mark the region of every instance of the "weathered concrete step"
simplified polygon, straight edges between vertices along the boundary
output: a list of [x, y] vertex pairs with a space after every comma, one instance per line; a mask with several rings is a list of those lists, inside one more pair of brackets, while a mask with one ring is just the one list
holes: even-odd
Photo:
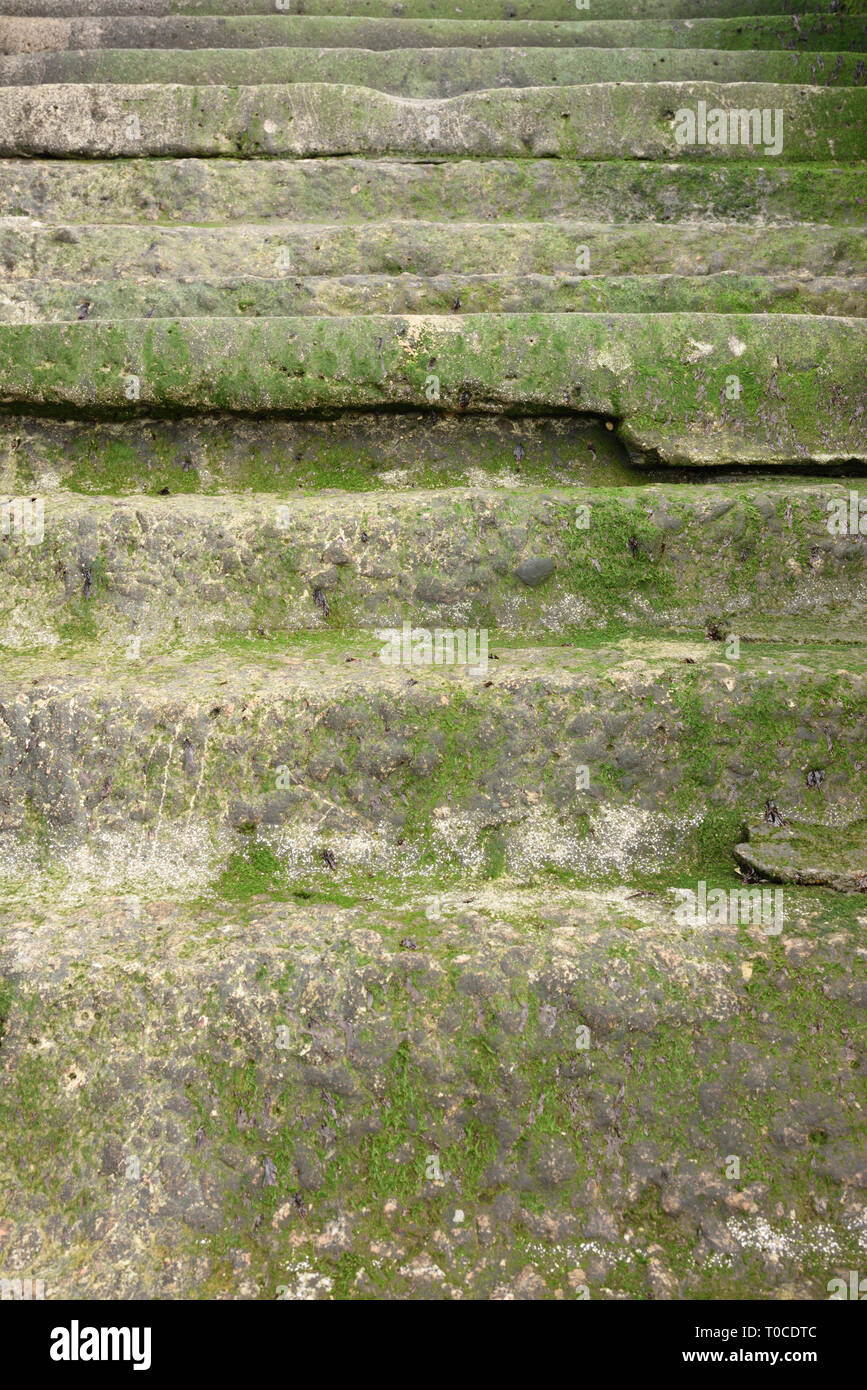
[[339, 277], [272, 278], [236, 276], [174, 283], [158, 280], [93, 281], [82, 279], [73, 284], [24, 280], [0, 281], [0, 323], [66, 322], [134, 318], [272, 317], [281, 315], [340, 316], [373, 314], [524, 313], [614, 312], [621, 313], [769, 313], [856, 316], [867, 315], [867, 277], [816, 277], [809, 271], [785, 275], [741, 275], [733, 272], [705, 275], [576, 276], [567, 274], [510, 276], [445, 274], [433, 277], [359, 274]]
[[764, 83], [658, 82], [487, 91], [425, 103], [356, 87], [322, 84], [225, 87], [74, 85], [0, 88], [0, 154], [103, 157], [192, 156], [367, 155], [555, 157], [570, 159], [736, 159], [841, 160], [861, 158], [867, 153], [867, 89], [799, 87]]
[[364, 491], [439, 487], [480, 482], [496, 487], [527, 483], [545, 486], [642, 484], [648, 473], [631, 466], [628, 455], [610, 427], [576, 415], [518, 417], [436, 414], [428, 408], [421, 412], [342, 412], [324, 419], [206, 415], [171, 419], [89, 420], [84, 430], [80, 421], [0, 412], [0, 485], [8, 494], [54, 493], [60, 485], [85, 493], [215, 493], [250, 489], [283, 496], [295, 496], [299, 488]]
[[614, 314], [454, 316], [168, 320], [0, 326], [0, 402], [28, 411], [122, 416], [157, 413], [284, 411], [299, 414], [382, 407], [524, 414], [547, 410], [606, 416], [636, 455], [652, 454], [669, 463], [825, 463], [867, 460], [864, 419], [867, 396], [861, 367], [867, 342], [864, 320], [780, 315]]
[[748, 225], [820, 223], [862, 227], [867, 196], [867, 165], [785, 164], [773, 158], [754, 165], [746, 162], [638, 163], [634, 161], [470, 160], [404, 162], [347, 157], [317, 160], [154, 160], [118, 161], [0, 160], [0, 215], [41, 219], [53, 223], [189, 223], [192, 208], [200, 223], [220, 224], [275, 220], [305, 223], [348, 223], [412, 218], [475, 222], [487, 213], [490, 222], [572, 218], [624, 223], [711, 220]]
[[[188, 645], [162, 659], [81, 640], [67, 661], [5, 653], [0, 684], [0, 861], [4, 878], [38, 887], [40, 863], [61, 889], [67, 875], [111, 885], [145, 880], [147, 893], [189, 894], [213, 882], [253, 828], [295, 882], [310, 870], [328, 875], [322, 852], [332, 854], [335, 887], [367, 872], [483, 875], [490, 859], [520, 880], [551, 867], [595, 886], [639, 874], [696, 874], [707, 863], [730, 863], [734, 845], [771, 804], [783, 818], [833, 826], [863, 819], [867, 778], [867, 655], [862, 648], [799, 644], [790, 650], [741, 644], [736, 658], [717, 642], [626, 638], [593, 648], [488, 648], [472, 629], [439, 637], [426, 626], [411, 642], [358, 633], [322, 642], [229, 641], [223, 650]], [[476, 664], [439, 664], [451, 649]]]
[[[440, 881], [410, 892], [372, 882], [335, 904], [299, 895], [196, 904], [103, 894], [80, 905], [13, 903], [0, 918], [4, 1035], [0, 1097], [0, 1180], [5, 1188], [3, 1276], [43, 1281], [48, 1299], [637, 1299], [825, 1299], [838, 1268], [857, 1270], [863, 1224], [863, 956], [858, 905], [814, 890], [786, 890], [783, 934], [733, 924], [688, 931], [671, 923], [675, 894], [628, 888], [579, 892], [553, 884], [520, 891], [501, 881], [445, 889]], [[726, 1158], [734, 1146], [743, 1157], [738, 1180]], [[737, 880], [711, 874], [711, 885], [737, 890]], [[251, 855], [247, 893], [258, 881]]]
[[15, 280], [77, 283], [96, 280], [165, 281], [241, 276], [293, 278], [399, 274], [481, 276], [494, 272], [504, 277], [537, 274], [576, 276], [576, 270], [599, 276], [665, 274], [689, 276], [737, 271], [744, 274], [805, 273], [846, 277], [859, 275], [867, 263], [867, 229], [818, 225], [741, 227], [706, 219], [694, 222], [624, 224], [553, 218], [543, 222], [450, 222], [403, 220], [328, 225], [278, 221], [217, 227], [84, 224], [49, 225], [16, 218], [0, 222], [0, 268], [7, 286]]
[[136, 15], [125, 18], [31, 19], [0, 17], [0, 53], [19, 54], [81, 50], [281, 48], [392, 50], [410, 48], [585, 47], [621, 49], [636, 48], [693, 48], [750, 51], [756, 49], [811, 50], [821, 52], [862, 52], [867, 46], [867, 21], [852, 14], [817, 14], [738, 17], [734, 19], [691, 18], [688, 23], [665, 20], [522, 22], [473, 21], [457, 19], [401, 20], [341, 16], [281, 15], [273, 13], [256, 17], [194, 15], [158, 18]]
[[[679, 0], [594, 0], [593, 19], [656, 19], [662, 21], [693, 18], [696, 14], [740, 17], [746, 8], [751, 15], [786, 15], [790, 0]], [[462, 20], [508, 21], [511, 29], [528, 20], [564, 21], [563, 0], [463, 0], [450, 6], [452, 17]], [[69, 17], [96, 15], [137, 16], [141, 11], [142, 0], [4, 0], [4, 11], [8, 16]], [[276, 0], [146, 0], [146, 13], [150, 15], [273, 15]], [[393, 0], [353, 0], [353, 8], [359, 17], [382, 18], [394, 23], [406, 19], [441, 17], [442, 0], [401, 0], [399, 20], [395, 21]], [[327, 16], [328, 22], [345, 16], [346, 7], [342, 0], [300, 0], [307, 15]], [[845, 0], [848, 14], [865, 14], [867, 0]], [[564, 17], [573, 22], [587, 23], [589, 10], [572, 11], [570, 6]], [[816, 5], [817, 12], [833, 11], [837, 7], [833, 3]], [[293, 0], [286, 0], [287, 10]]]
[[684, 81], [803, 83], [822, 86], [856, 86], [867, 82], [867, 57], [864, 53], [780, 52], [733, 52], [722, 50], [632, 48], [516, 49], [479, 50], [450, 48], [410, 49], [381, 52], [359, 49], [275, 48], [240, 50], [214, 48], [194, 51], [123, 50], [37, 54], [0, 58], [0, 86], [83, 83], [224, 85], [231, 84], [344, 83], [413, 98], [444, 98], [483, 89], [559, 86], [615, 81]]
[[[541, 632], [568, 637], [631, 628], [714, 637], [725, 654], [732, 638], [867, 642], [863, 621], [867, 590], [867, 487], [860, 483], [784, 481], [771, 486], [660, 486], [564, 489], [519, 486], [514, 471], [512, 487], [403, 492], [294, 494], [290, 499], [258, 495], [90, 498], [55, 492], [35, 498], [0, 496], [0, 650], [66, 650], [81, 626], [107, 651], [125, 652], [135, 638], [142, 658], [224, 634], [281, 639], [293, 631], [467, 625], [530, 641]], [[529, 451], [516, 445], [503, 467], [519, 468]], [[542, 442], [525, 435], [530, 450]]]

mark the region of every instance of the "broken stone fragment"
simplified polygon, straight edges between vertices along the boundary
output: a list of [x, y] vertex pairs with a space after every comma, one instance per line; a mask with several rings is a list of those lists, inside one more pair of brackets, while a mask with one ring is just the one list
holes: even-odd
[[784, 883], [827, 886], [843, 893], [867, 892], [867, 821], [861, 820], [847, 826], [831, 827], [794, 821], [778, 825], [765, 822], [748, 828], [748, 842], [737, 845], [734, 850], [735, 857], [741, 864], [768, 879]]

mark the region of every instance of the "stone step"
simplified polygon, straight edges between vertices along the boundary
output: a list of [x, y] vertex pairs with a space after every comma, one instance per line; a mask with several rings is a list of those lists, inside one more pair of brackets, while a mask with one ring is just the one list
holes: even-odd
[[138, 159], [134, 161], [0, 160], [0, 217], [36, 218], [51, 223], [182, 223], [219, 224], [274, 220], [304, 223], [354, 223], [411, 218], [476, 222], [486, 214], [490, 223], [567, 218], [626, 223], [710, 220], [745, 225], [785, 224], [793, 228], [812, 223], [861, 227], [867, 192], [867, 163], [860, 161], [837, 167], [826, 164], [786, 164], [772, 158], [755, 164], [747, 161], [650, 163], [632, 160], [584, 162], [538, 159], [477, 159], [394, 161], [347, 157], [315, 160]]
[[[42, 1281], [49, 1299], [391, 1300], [826, 1299], [834, 1268], [859, 1269], [864, 1120], [857, 1048], [864, 996], [863, 899], [839, 899], [830, 931], [815, 890], [785, 888], [783, 933], [734, 924], [686, 930], [674, 922], [671, 889], [516, 889], [508, 882], [386, 889], [374, 880], [334, 904], [287, 890], [283, 899], [251, 896], [267, 865], [226, 877], [236, 900], [188, 905], [169, 897], [101, 895], [78, 906], [28, 900], [0, 905], [4, 1082], [0, 1097], [0, 1167], [8, 1276]], [[739, 892], [735, 877], [711, 870], [709, 886]], [[738, 1181], [727, 1158], [741, 1153]], [[52, 1153], [47, 1169], [31, 1158]]]
[[641, 20], [523, 21], [518, 23], [459, 19], [368, 19], [364, 17], [263, 14], [259, 17], [191, 15], [158, 18], [139, 15], [66, 19], [0, 17], [0, 54], [44, 53], [81, 50], [309, 48], [317, 50], [349, 48], [384, 51], [411, 48], [543, 48], [640, 48], [737, 50], [745, 55], [755, 49], [828, 52], [863, 52], [867, 46], [867, 20], [851, 11], [847, 14], [810, 12], [796, 17], [786, 14], [741, 16], [730, 19], [696, 17], [684, 22]]
[[[699, 14], [741, 18], [746, 0], [623, 0], [594, 0], [593, 19], [665, 20], [690, 19]], [[564, 9], [571, 22], [588, 23], [589, 6], [564, 6], [563, 0], [462, 0], [447, 7], [454, 18], [462, 20], [509, 21], [509, 26], [518, 29], [522, 22], [543, 20], [564, 21]], [[142, 0], [4, 0], [4, 10], [8, 16], [66, 17], [93, 16], [138, 16]], [[276, 0], [146, 0], [146, 13], [151, 16], [242, 15], [272, 15], [277, 7]], [[387, 20], [442, 18], [443, 0], [400, 0], [400, 19], [394, 18], [394, 0], [351, 0], [357, 16]], [[308, 15], [325, 16], [329, 26], [346, 15], [345, 0], [295, 0]], [[752, 15], [786, 15], [790, 0], [749, 0], [748, 9]], [[845, 0], [849, 15], [863, 15], [867, 10], [867, 0]], [[835, 10], [834, 2], [816, 7], [818, 14]], [[280, 8], [289, 14], [294, 0], [283, 0]]]
[[812, 272], [777, 275], [741, 275], [729, 272], [702, 276], [667, 275], [582, 277], [537, 275], [513, 276], [445, 274], [437, 277], [368, 275], [305, 278], [215, 277], [178, 284], [79, 280], [73, 285], [27, 281], [0, 282], [0, 324], [138, 318], [272, 317], [281, 315], [342, 316], [371, 314], [528, 313], [608, 312], [625, 313], [768, 313], [857, 316], [867, 314], [867, 277], [814, 277]]
[[834, 161], [863, 158], [867, 150], [867, 89], [797, 87], [778, 83], [655, 82], [488, 91], [424, 103], [352, 86], [312, 84], [196, 88], [176, 85], [56, 85], [0, 88], [0, 155], [65, 157], [216, 156], [458, 156], [588, 159], [770, 159]]
[[350, 409], [410, 409], [501, 413], [570, 412], [606, 417], [633, 454], [675, 464], [750, 463], [781, 464], [866, 462], [864, 357], [867, 328], [861, 319], [779, 315], [617, 314], [463, 315], [417, 317], [141, 320], [64, 324], [0, 325], [0, 403], [23, 411], [117, 416], [214, 412], [311, 414]]
[[769, 815], [831, 827], [862, 819], [867, 777], [867, 654], [862, 645], [741, 643], [737, 656], [706, 638], [605, 638], [586, 647], [509, 647], [464, 630], [470, 664], [422, 664], [438, 652], [435, 629], [424, 629], [411, 646], [396, 627], [394, 644], [372, 634], [199, 644], [162, 657], [107, 647], [83, 634], [69, 658], [5, 652], [0, 686], [2, 871], [12, 894], [43, 892], [49, 875], [62, 896], [71, 877], [76, 888], [188, 895], [213, 886], [253, 830], [298, 887], [310, 882], [350, 885], [369, 873], [482, 876], [491, 860], [520, 881], [552, 869], [591, 888], [639, 875], [699, 874], [702, 865], [729, 863], [746, 825]]
[[726, 639], [864, 642], [863, 612], [867, 588], [867, 487], [860, 481], [785, 479], [773, 484], [531, 489], [518, 482], [526, 448], [517, 444], [502, 466], [514, 470], [512, 487], [359, 493], [310, 491], [285, 497], [256, 495], [88, 498], [60, 492], [13, 498], [0, 494], [0, 649], [68, 653], [81, 627], [107, 651], [125, 652], [133, 640], [144, 658], [227, 634], [280, 641], [287, 633], [414, 626], [491, 628], [491, 640], [597, 634], [599, 639], [625, 628]]
[[830, 86], [858, 86], [867, 82], [867, 55], [854, 52], [741, 52], [710, 49], [603, 48], [478, 50], [459, 48], [408, 49], [380, 52], [361, 49], [268, 48], [235, 50], [214, 48], [194, 51], [119, 50], [28, 54], [0, 59], [0, 86], [83, 83], [224, 85], [233, 84], [341, 83], [419, 99], [444, 98], [483, 89], [559, 86], [612, 82], [692, 81], [790, 83]]

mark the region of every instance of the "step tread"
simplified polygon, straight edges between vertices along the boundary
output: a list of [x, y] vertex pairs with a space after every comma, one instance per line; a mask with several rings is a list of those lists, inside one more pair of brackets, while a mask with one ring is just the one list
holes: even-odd
[[[121, 224], [92, 222], [47, 224], [35, 218], [0, 218], [0, 252], [3, 256], [3, 278], [54, 278], [65, 272], [75, 278], [97, 272], [171, 276], [207, 267], [209, 272], [274, 273], [276, 259], [287, 249], [293, 254], [285, 272], [312, 276], [411, 271], [417, 273], [500, 274], [575, 270], [577, 246], [586, 246], [597, 273], [636, 272], [643, 263], [658, 273], [694, 273], [700, 261], [710, 260], [712, 271], [760, 269], [785, 273], [799, 262], [812, 273], [860, 273], [867, 261], [867, 230], [806, 223], [796, 231], [786, 224], [765, 223], [761, 228], [734, 225], [711, 218], [673, 223], [646, 221], [638, 224], [560, 217], [541, 222], [504, 219], [496, 222], [374, 218], [363, 223], [286, 221], [236, 222], [223, 226]], [[396, 257], [406, 263], [394, 267]]]
[[[336, 490], [245, 493], [102, 496], [53, 491], [28, 497], [0, 492], [0, 555], [5, 580], [0, 599], [0, 648], [65, 650], [87, 631], [124, 650], [132, 633], [152, 652], [226, 633], [279, 639], [280, 633], [365, 631], [399, 623], [484, 626], [508, 643], [546, 631], [549, 640], [579, 632], [598, 641], [629, 624], [636, 631], [779, 641], [867, 642], [860, 616], [867, 588], [867, 496], [857, 480], [835, 480], [597, 486], [527, 485], [514, 470], [508, 484], [354, 492]], [[502, 458], [517, 471], [516, 449]]]

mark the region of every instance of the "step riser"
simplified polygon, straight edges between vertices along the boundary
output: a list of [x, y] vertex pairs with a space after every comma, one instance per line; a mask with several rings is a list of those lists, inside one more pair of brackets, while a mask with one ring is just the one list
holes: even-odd
[[867, 461], [863, 420], [867, 397], [861, 365], [867, 348], [864, 320], [782, 316], [706, 315], [631, 316], [566, 314], [418, 318], [126, 321], [110, 324], [0, 326], [0, 403], [94, 415], [179, 414], [207, 411], [306, 413], [381, 407], [495, 412], [575, 411], [616, 421], [620, 438], [640, 454], [658, 454], [665, 463], [796, 463]]
[[694, 222], [704, 217], [745, 225], [820, 223], [863, 227], [867, 174], [860, 168], [788, 165], [770, 159], [754, 165], [741, 161], [656, 165], [631, 161], [584, 164], [543, 160], [460, 160], [452, 162], [377, 162], [348, 158], [310, 161], [146, 160], [131, 162], [0, 161], [0, 216], [36, 217], [50, 223], [143, 223], [155, 225], [190, 221], [192, 207], [197, 222], [217, 224], [275, 220], [305, 223], [359, 223], [390, 218], [475, 222], [489, 208], [491, 221], [591, 219], [629, 224], [646, 220]]
[[[487, 838], [495, 832], [504, 869], [522, 876], [548, 865], [604, 881], [637, 872], [701, 872], [701, 840], [714, 832], [734, 843], [772, 798], [788, 818], [850, 823], [862, 814], [867, 786], [866, 677], [849, 656], [849, 673], [834, 675], [840, 657], [809, 666], [784, 658], [715, 660], [706, 645], [693, 647], [698, 663], [625, 661], [623, 651], [576, 659], [576, 668], [523, 675], [499, 661], [489, 663], [490, 688], [442, 667], [382, 666], [374, 655], [360, 665], [302, 663], [240, 676], [232, 663], [197, 673], [186, 664], [180, 683], [134, 660], [107, 673], [107, 684], [49, 677], [43, 689], [6, 681], [0, 689], [2, 800], [0, 824], [7, 873], [33, 838], [59, 870], [85, 847], [104, 862], [135, 843], [145, 855], [149, 839], [199, 863], [199, 884], [219, 867], [236, 831], [256, 825], [278, 855], [301, 873], [316, 868], [321, 848], [331, 846], [341, 871], [411, 866], [426, 851], [441, 869], [481, 875]], [[827, 773], [820, 787], [808, 787], [805, 773], [817, 766]], [[578, 768], [586, 769], [587, 789], [576, 790]], [[158, 892], [158, 869], [147, 886]]]
[[83, 83], [224, 85], [231, 84], [343, 83], [412, 98], [441, 99], [483, 89], [562, 86], [615, 81], [685, 81], [798, 83], [826, 87], [863, 85], [867, 80], [867, 57], [854, 53], [733, 53], [720, 50], [637, 50], [626, 52], [602, 49], [473, 52], [462, 49], [380, 52], [301, 49], [287, 51], [275, 49], [236, 52], [214, 49], [190, 53], [142, 51], [97, 52], [0, 58], [0, 86]]
[[[85, 625], [102, 650], [123, 655], [133, 633], [145, 659], [184, 641], [195, 644], [227, 634], [280, 638], [288, 632], [387, 628], [394, 625], [487, 628], [532, 641], [542, 632], [563, 638], [625, 625], [705, 636], [709, 626], [745, 639], [810, 633], [825, 640], [867, 641], [862, 619], [867, 593], [867, 489], [855, 482], [771, 489], [621, 489], [617, 496], [586, 490], [527, 495], [522, 491], [430, 494], [358, 498], [180, 499], [113, 504], [54, 496], [10, 501], [0, 493], [0, 550], [4, 579], [0, 603], [0, 646], [10, 650], [63, 649], [77, 625]], [[542, 556], [555, 567], [547, 579], [531, 588], [516, 573], [521, 559]], [[327, 597], [328, 617], [313, 600], [317, 588]], [[502, 464], [515, 469], [514, 451]]]
[[612, 85], [474, 93], [426, 105], [357, 88], [310, 85], [227, 88], [75, 86], [0, 88], [0, 154], [106, 157], [184, 156], [322, 156], [344, 154], [446, 156], [664, 159], [839, 160], [864, 157], [867, 122], [867, 90], [802, 88], [771, 84], [659, 83], [652, 85]]
[[687, 25], [646, 21], [525, 22], [521, 24], [444, 20], [369, 20], [345, 17], [281, 16], [273, 14], [256, 18], [193, 16], [184, 19], [136, 17], [69, 20], [0, 18], [0, 55], [74, 51], [161, 49], [168, 50], [282, 48], [393, 50], [440, 47], [468, 49], [503, 48], [627, 48], [722, 49], [747, 54], [751, 49], [857, 53], [867, 51], [867, 20], [848, 15], [746, 16], [728, 20], [695, 17]]

